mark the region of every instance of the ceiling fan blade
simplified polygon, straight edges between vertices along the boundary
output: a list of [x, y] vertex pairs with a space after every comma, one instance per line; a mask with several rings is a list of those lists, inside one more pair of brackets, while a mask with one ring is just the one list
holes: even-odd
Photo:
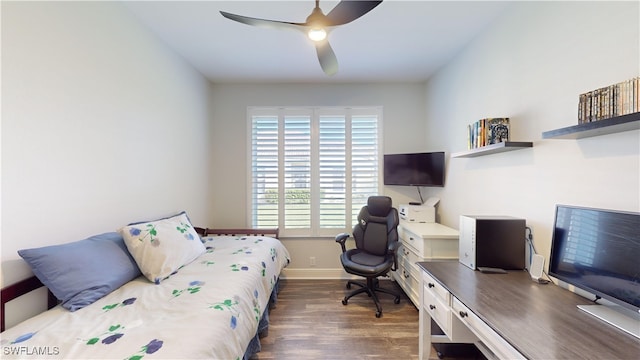
[[316, 50], [321, 67], [327, 75], [334, 75], [338, 70], [338, 64], [336, 56], [328, 41], [324, 40], [315, 43]]
[[272, 20], [262, 19], [249, 17], [228, 13], [229, 12], [219, 11], [223, 16], [229, 19], [245, 24], [264, 28], [279, 29], [286, 29], [303, 30], [306, 25], [305, 23], [299, 23], [287, 22]]
[[380, 4], [383, 1], [355, 1], [343, 0], [334, 7], [326, 16], [328, 22], [325, 26], [335, 26], [345, 24], [355, 20], [367, 13]]

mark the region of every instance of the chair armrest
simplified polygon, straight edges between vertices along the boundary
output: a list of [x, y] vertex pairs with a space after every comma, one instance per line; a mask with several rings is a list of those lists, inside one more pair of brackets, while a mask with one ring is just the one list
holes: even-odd
[[339, 243], [340, 243], [342, 250], [343, 253], [346, 252], [346, 248], [345, 243], [347, 239], [348, 239], [350, 235], [346, 233], [340, 233], [335, 237], [335, 241]]
[[393, 241], [389, 243], [388, 247], [388, 251], [391, 253], [395, 254], [400, 245], [400, 242], [398, 241]]
[[400, 242], [398, 241], [394, 241], [388, 244], [388, 252], [392, 254], [394, 258], [394, 264], [391, 270], [394, 271], [396, 271], [398, 267], [397, 266], [397, 249], [399, 248], [400, 244]]

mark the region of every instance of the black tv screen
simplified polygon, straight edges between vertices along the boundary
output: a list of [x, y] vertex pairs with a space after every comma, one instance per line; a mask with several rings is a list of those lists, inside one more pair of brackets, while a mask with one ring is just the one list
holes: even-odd
[[557, 205], [556, 210], [549, 269], [550, 275], [618, 305], [636, 312], [640, 311], [640, 213], [626, 212], [561, 205]]
[[444, 186], [445, 160], [444, 152], [431, 152], [427, 153], [391, 154], [384, 154], [384, 184], [388, 185], [427, 186], [440, 187]]

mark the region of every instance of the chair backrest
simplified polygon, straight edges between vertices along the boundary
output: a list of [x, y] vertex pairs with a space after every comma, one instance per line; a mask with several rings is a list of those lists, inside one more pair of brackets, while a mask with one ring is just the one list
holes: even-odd
[[397, 228], [399, 221], [397, 209], [393, 208], [391, 198], [386, 196], [372, 196], [368, 198], [368, 204], [362, 208], [358, 216], [358, 224], [355, 225], [353, 231], [356, 247], [372, 254], [380, 256], [384, 256], [387, 252], [388, 246], [391, 242], [398, 241], [398, 235]]

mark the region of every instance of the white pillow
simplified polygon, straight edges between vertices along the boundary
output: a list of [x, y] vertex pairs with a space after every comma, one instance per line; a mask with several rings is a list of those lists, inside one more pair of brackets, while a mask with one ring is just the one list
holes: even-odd
[[175, 272], [181, 267], [193, 261], [206, 250], [199, 237], [189, 220], [185, 212], [171, 217], [149, 222], [132, 224], [119, 229], [129, 252], [135, 260], [143, 275], [152, 282], [158, 284]]

